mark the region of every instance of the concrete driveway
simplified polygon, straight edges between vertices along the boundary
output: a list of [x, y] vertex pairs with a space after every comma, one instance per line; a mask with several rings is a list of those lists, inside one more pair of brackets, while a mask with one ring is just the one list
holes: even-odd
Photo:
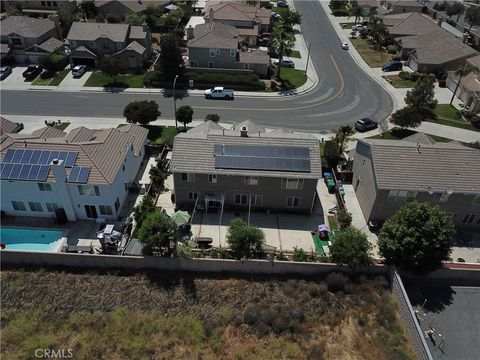
[[13, 68], [12, 67], [12, 72], [8, 77], [1, 81], [2, 86], [3, 85], [12, 85], [25, 84], [29, 84], [32, 82], [30, 81], [25, 81], [22, 75], [22, 73], [26, 70], [27, 66], [18, 66]]
[[92, 72], [93, 71], [87, 71], [82, 77], [78, 78], [74, 78], [71, 71], [70, 70], [63, 80], [59, 85], [58, 88], [71, 89], [71, 90], [76, 89], [80, 90], [84, 85], [90, 76]]

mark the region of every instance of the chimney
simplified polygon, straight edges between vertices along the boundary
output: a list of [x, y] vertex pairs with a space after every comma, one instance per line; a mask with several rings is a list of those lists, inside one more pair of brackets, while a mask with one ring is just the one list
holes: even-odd
[[54, 176], [57, 183], [65, 183], [67, 179], [64, 163], [64, 161], [59, 159], [53, 159], [50, 164], [49, 164]]
[[62, 30], [61, 29], [58, 14], [57, 16], [56, 14], [52, 16], [52, 19], [54, 23], [55, 28], [57, 33], [58, 39], [63, 40]]
[[243, 137], [248, 137], [248, 128], [246, 126], [242, 126], [242, 127], [240, 131], [240, 136]]
[[209, 13], [208, 21], [211, 23], [213, 23], [214, 19], [214, 12], [212, 8], [210, 8]]
[[187, 30], [187, 40], [190, 40], [194, 38], [194, 29], [191, 24], [186, 30]]

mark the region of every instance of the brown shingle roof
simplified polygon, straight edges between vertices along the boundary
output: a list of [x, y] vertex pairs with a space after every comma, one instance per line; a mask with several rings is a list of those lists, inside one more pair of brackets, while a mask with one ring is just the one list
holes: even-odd
[[51, 30], [55, 28], [54, 22], [50, 20], [33, 18], [25, 16], [9, 16], [0, 22], [0, 32], [3, 37], [12, 33], [18, 34], [19, 36], [32, 38], [36, 38]]
[[469, 64], [477, 68], [478, 69], [480, 69], [480, 55], [475, 56], [471, 57], [466, 60]]
[[197, 25], [194, 30], [194, 37], [188, 41], [187, 47], [212, 48], [217, 48], [236, 49], [238, 46], [238, 41], [239, 31], [235, 27], [219, 23], [206, 23]]
[[106, 4], [114, 2], [118, 2], [122, 4], [127, 7], [131, 11], [135, 13], [144, 11], [150, 4], [162, 6], [171, 2], [170, 0], [122, 0], [95, 0], [95, 7], [99, 8]]
[[7, 133], [12, 133], [16, 130], [18, 126], [17, 123], [11, 121], [5, 118], [0, 116], [0, 134], [5, 134], [3, 133], [9, 134]]
[[[411, 13], [395, 25], [391, 26], [388, 30], [390, 35], [394, 37], [409, 35], [420, 35], [428, 33], [440, 27], [436, 23], [422, 15], [417, 13]], [[389, 14], [383, 18], [386, 25], [386, 19], [389, 19]]]
[[239, 61], [240, 63], [255, 64], [268, 64], [270, 60], [270, 58], [267, 53], [267, 52], [257, 49], [256, 49], [252, 51], [240, 52]]
[[129, 28], [129, 24], [120, 24], [98, 23], [87, 23], [73, 22], [67, 37], [68, 40], [79, 40], [94, 41], [101, 37], [105, 37], [110, 39], [115, 42], [125, 42]]
[[239, 3], [226, 1], [212, 5], [207, 5], [204, 17], [207, 20], [210, 16], [210, 9], [213, 10], [214, 21], [222, 20], [243, 21], [248, 21], [267, 25], [270, 24], [271, 10], [267, 9], [250, 6]]
[[465, 88], [471, 91], [475, 92], [480, 93], [480, 82], [477, 75], [478, 74], [470, 73], [461, 78], [461, 85]]
[[43, 128], [33, 131], [31, 134], [32, 137], [53, 138], [65, 137], [66, 133], [60, 130], [53, 127], [47, 126], [43, 127]]

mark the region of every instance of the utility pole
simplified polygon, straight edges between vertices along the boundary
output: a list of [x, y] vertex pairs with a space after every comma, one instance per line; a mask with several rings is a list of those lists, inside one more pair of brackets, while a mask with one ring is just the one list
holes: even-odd
[[177, 130], [178, 128], [177, 118], [176, 107], [176, 90], [175, 92], [176, 82], [179, 75], [177, 74], [174, 79], [173, 86], [173, 96], [174, 110], [175, 126]]

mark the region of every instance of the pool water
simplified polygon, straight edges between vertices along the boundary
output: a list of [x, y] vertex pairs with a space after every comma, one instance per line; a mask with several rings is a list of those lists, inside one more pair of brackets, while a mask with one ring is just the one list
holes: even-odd
[[24, 250], [31, 251], [52, 252], [56, 252], [57, 250], [64, 232], [56, 230], [33, 229], [6, 227], [0, 227], [0, 242], [5, 244], [5, 250]]

